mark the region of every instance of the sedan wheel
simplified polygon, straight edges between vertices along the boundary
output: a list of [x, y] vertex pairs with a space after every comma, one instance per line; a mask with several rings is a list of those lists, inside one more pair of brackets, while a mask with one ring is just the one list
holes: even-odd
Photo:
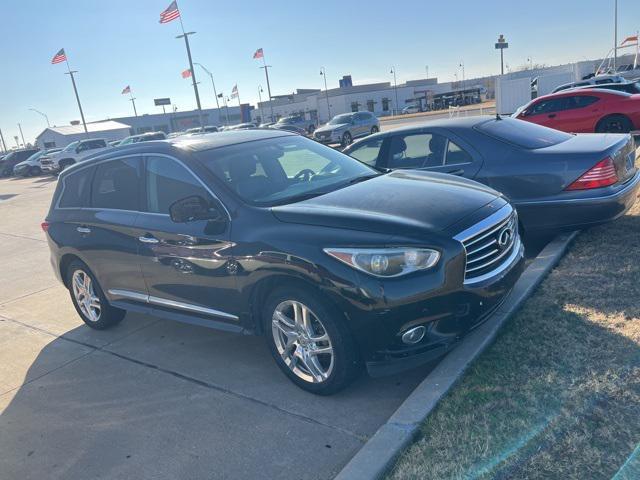
[[379, 128], [377, 126], [373, 126], [371, 129], [371, 134], [374, 134], [379, 132]]
[[626, 117], [622, 115], [612, 115], [607, 117], [600, 121], [596, 128], [596, 132], [601, 133], [629, 133], [633, 128], [631, 121]]
[[272, 321], [272, 334], [278, 352], [289, 369], [299, 378], [309, 383], [320, 383], [326, 381], [333, 371], [334, 363], [334, 354], [331, 340], [323, 324], [309, 307], [298, 301], [288, 300], [279, 304], [274, 311]]

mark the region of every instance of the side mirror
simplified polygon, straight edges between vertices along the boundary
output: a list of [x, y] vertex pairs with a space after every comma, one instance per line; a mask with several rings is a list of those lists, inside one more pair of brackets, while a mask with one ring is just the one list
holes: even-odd
[[202, 196], [194, 195], [179, 200], [173, 203], [169, 208], [170, 217], [173, 222], [178, 223], [185, 223], [193, 221], [204, 220], [214, 222], [222, 222], [226, 220], [217, 208], [213, 207]]

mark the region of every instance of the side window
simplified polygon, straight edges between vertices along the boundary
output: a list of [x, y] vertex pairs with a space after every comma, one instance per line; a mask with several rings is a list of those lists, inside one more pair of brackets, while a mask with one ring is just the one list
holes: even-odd
[[376, 165], [384, 138], [380, 137], [375, 139], [368, 140], [361, 142], [352, 150], [347, 154], [366, 164], [372, 166]]
[[95, 169], [93, 166], [89, 168], [83, 168], [76, 172], [66, 176], [63, 181], [64, 186], [58, 206], [61, 208], [81, 208], [87, 206], [90, 183]]
[[473, 160], [470, 154], [469, 154], [452, 141], [449, 141], [446, 155], [445, 160], [445, 165], [451, 165], [472, 163]]
[[140, 173], [141, 165], [141, 159], [137, 157], [126, 158], [108, 161], [97, 165], [91, 191], [91, 203], [92, 207], [97, 208], [127, 210], [135, 211], [139, 210]]
[[446, 139], [440, 135], [425, 133], [423, 134], [417, 134], [401, 136], [394, 136], [390, 143], [388, 168], [418, 168], [442, 166], [443, 162]]
[[585, 95], [581, 96], [575, 97], [578, 108], [583, 108], [591, 105], [598, 101], [599, 99], [598, 97], [590, 96], [586, 96]]
[[209, 200], [210, 195], [198, 180], [183, 165], [170, 158], [149, 156], [146, 162], [146, 195], [147, 211], [151, 213], [169, 214], [169, 207], [175, 202], [189, 196], [197, 195]]
[[531, 113], [533, 115], [539, 114], [550, 113], [562, 110], [564, 102], [564, 99], [559, 99], [551, 100], [540, 102], [533, 106]]

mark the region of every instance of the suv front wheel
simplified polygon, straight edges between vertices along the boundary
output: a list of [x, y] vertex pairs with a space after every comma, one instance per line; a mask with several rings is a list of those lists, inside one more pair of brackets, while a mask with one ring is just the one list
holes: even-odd
[[304, 290], [294, 287], [275, 291], [266, 301], [264, 313], [264, 326], [265, 336], [273, 357], [280, 368], [296, 385], [315, 394], [328, 395], [343, 389], [356, 378], [360, 370], [356, 346], [344, 323], [343, 315], [321, 302], [313, 295]]
[[94, 276], [86, 265], [82, 262], [76, 260], [72, 262], [67, 270], [67, 274], [66, 283], [69, 289], [73, 305], [85, 324], [94, 329], [101, 330], [109, 328], [119, 323], [125, 316], [125, 311], [111, 306], [108, 302], [103, 292]]
[[352, 143], [352, 137], [350, 133], [351, 132], [345, 132], [342, 137], [341, 141], [341, 145], [343, 148], [346, 147]]

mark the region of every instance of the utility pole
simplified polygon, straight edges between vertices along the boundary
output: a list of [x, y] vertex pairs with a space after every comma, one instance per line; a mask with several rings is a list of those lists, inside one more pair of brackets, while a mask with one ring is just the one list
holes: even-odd
[[6, 144], [1, 129], [0, 130], [0, 139], [2, 146], [3, 152], [6, 152], [7, 150]]
[[263, 65], [263, 66], [258, 68], [262, 68], [265, 70], [265, 74], [268, 92], [270, 109], [270, 116], [271, 122], [274, 122], [274, 117], [272, 100], [272, 96], [270, 88], [270, 84], [269, 79], [268, 70], [271, 66], [267, 65], [264, 53], [262, 53]]
[[22, 141], [23, 146], [27, 147], [26, 146], [26, 144], [23, 133], [20, 123], [16, 124], [18, 125], [19, 130]]
[[614, 74], [617, 69], [617, 60], [618, 38], [618, 0], [614, 0], [614, 53], [613, 66]]
[[137, 111], [135, 103], [135, 97], [134, 99], [131, 89], [129, 93], [130, 95], [130, 100], [132, 103], [133, 108], [135, 117], [138, 117]]
[[48, 127], [50, 127], [50, 124], [48, 116], [44, 113], [34, 108], [29, 108], [29, 110], [39, 114], [45, 118], [47, 123]]
[[397, 115], [398, 109], [399, 108], [398, 101], [397, 87], [396, 68], [392, 66], [390, 73], [392, 73], [394, 78], [394, 82], [395, 100], [395, 115]]
[[330, 109], [330, 105], [328, 93], [327, 82], [326, 75], [326, 71], [325, 67], [321, 67], [320, 71], [320, 75], [324, 77], [325, 94], [327, 106], [328, 113], [328, 117], [327, 121], [328, 121], [332, 118]]
[[181, 27], [183, 34], [176, 36], [177, 39], [184, 38], [189, 64], [196, 102], [198, 112], [200, 127], [204, 127], [203, 117], [201, 104], [198, 89], [196, 77], [194, 69], [193, 64], [189, 41], [188, 36], [197, 33], [195, 32], [185, 32], [181, 15], [179, 18]]

